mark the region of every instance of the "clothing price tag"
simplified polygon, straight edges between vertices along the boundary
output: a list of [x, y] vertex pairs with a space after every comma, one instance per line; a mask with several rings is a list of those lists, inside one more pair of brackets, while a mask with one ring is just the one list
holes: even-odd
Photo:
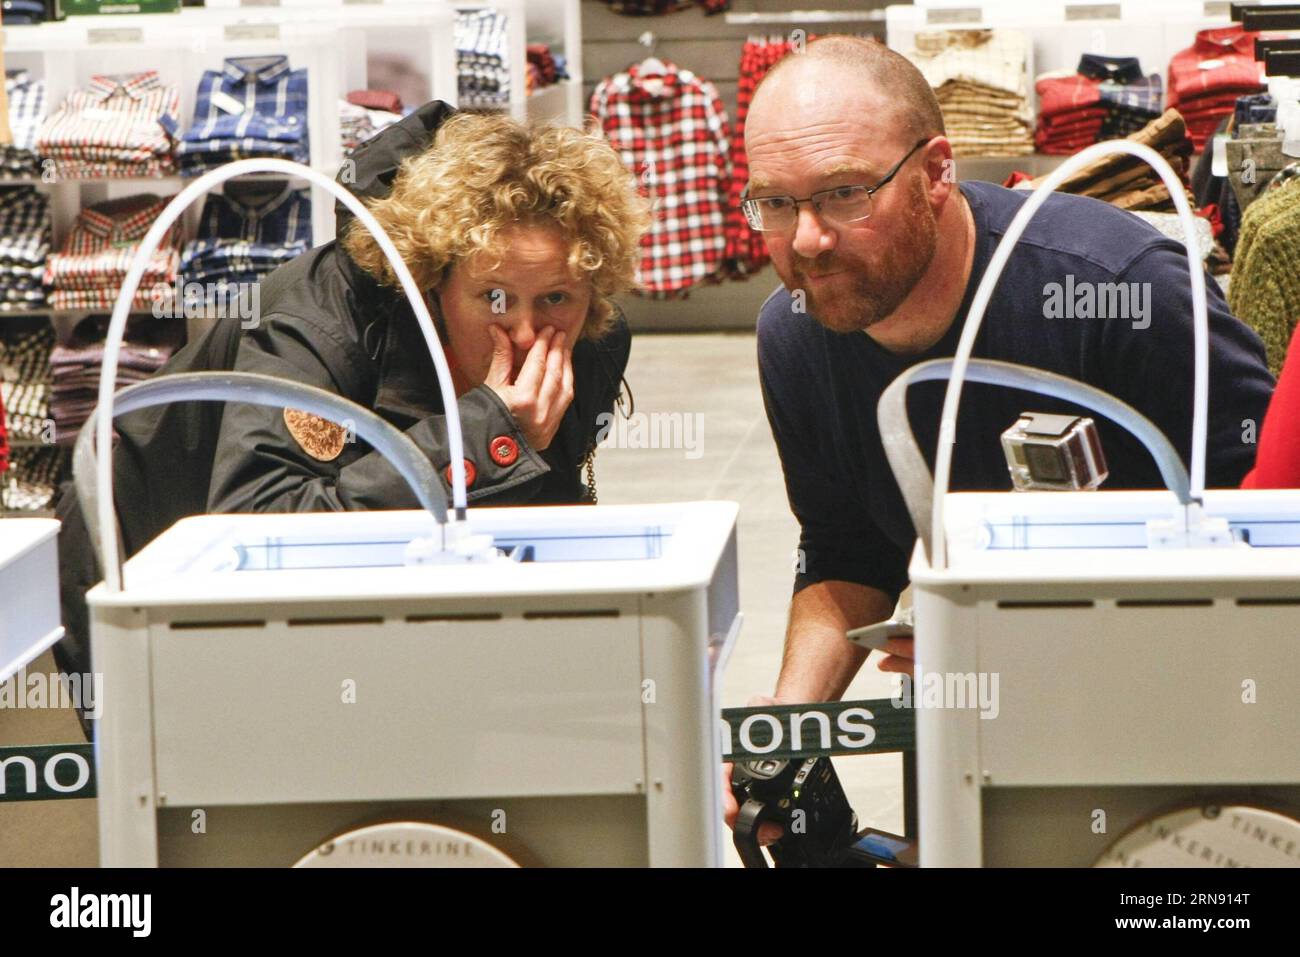
[[1226, 144], [1230, 138], [1228, 134], [1220, 133], [1213, 136], [1212, 149], [1212, 160], [1211, 175], [1218, 177], [1227, 177], [1229, 173], [1229, 166], [1226, 153]]
[[1117, 3], [1111, 4], [1068, 4], [1065, 8], [1065, 19], [1068, 21], [1121, 19], [1121, 6]]
[[260, 40], [280, 40], [279, 24], [271, 23], [262, 24], [227, 24], [224, 29], [225, 41], [238, 42]]
[[926, 24], [969, 23], [977, 23], [983, 21], [982, 8], [978, 7], [952, 7], [948, 8], [929, 8], [926, 12]]
[[88, 28], [87, 33], [87, 45], [143, 43], [143, 29], [138, 27], [125, 27], [123, 28]]
[[1209, 59], [1211, 60], [1200, 61], [1198, 64], [1198, 68], [1202, 70], [1209, 70], [1221, 68], [1225, 65], [1223, 60], [1219, 59]]
[[244, 112], [245, 107], [241, 102], [223, 91], [216, 90], [211, 93], [210, 98], [211, 103], [219, 109], [227, 113], [238, 115]]

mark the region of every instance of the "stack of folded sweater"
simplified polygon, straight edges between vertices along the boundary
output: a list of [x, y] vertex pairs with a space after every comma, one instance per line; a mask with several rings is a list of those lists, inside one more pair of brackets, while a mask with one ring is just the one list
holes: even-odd
[[[105, 344], [101, 332], [103, 320], [92, 318], [82, 322], [69, 342], [55, 347], [50, 356], [52, 382], [50, 403], [57, 443], [64, 446], [75, 444], [78, 432], [96, 406]], [[149, 319], [129, 327], [119, 355], [116, 382], [118, 388], [146, 379], [164, 365], [183, 343], [184, 323], [166, 319]]]
[[1178, 109], [1183, 116], [1195, 149], [1201, 152], [1224, 117], [1233, 114], [1238, 96], [1260, 92], [1263, 88], [1263, 65], [1254, 59], [1254, 43], [1259, 34], [1244, 31], [1238, 26], [1199, 30], [1192, 46], [1174, 55], [1169, 64], [1168, 107]]
[[[1170, 193], [1157, 174], [1143, 161], [1129, 154], [1111, 154], [1100, 159], [1066, 179], [1058, 187], [1058, 191], [1094, 197], [1126, 210], [1168, 211], [1174, 208]], [[1161, 154], [1185, 182], [1192, 148], [1183, 119], [1176, 110], [1167, 110], [1164, 114], [1126, 139], [1148, 146]], [[1016, 184], [1031, 188], [1036, 187], [1046, 176]], [[1196, 204], [1193, 196], [1183, 187], [1190, 204]]]
[[1102, 140], [1129, 136], [1159, 116], [1162, 91], [1161, 77], [1157, 74], [1143, 76], [1138, 58], [1110, 58], [1084, 53], [1074, 73], [1059, 72], [1040, 76], [1035, 84], [1039, 99], [1039, 115], [1034, 141], [1040, 153], [1068, 155]]
[[1026, 74], [1029, 45], [1024, 33], [998, 30], [952, 30], [918, 33], [915, 39], [915, 49], [907, 55], [934, 89], [942, 109], [947, 137], [956, 156], [1026, 155], [1034, 151]]
[[529, 92], [553, 85], [559, 81], [568, 78], [563, 59], [555, 56], [551, 51], [548, 45], [540, 43], [527, 44], [526, 51], [527, 75], [527, 87]]

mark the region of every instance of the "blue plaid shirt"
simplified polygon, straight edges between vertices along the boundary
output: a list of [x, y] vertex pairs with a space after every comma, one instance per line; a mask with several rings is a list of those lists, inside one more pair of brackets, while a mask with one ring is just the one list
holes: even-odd
[[226, 58], [221, 71], [206, 71], [199, 85], [193, 126], [184, 133], [178, 148], [183, 175], [195, 175], [235, 159], [269, 156], [309, 163], [307, 69], [291, 70], [286, 55]]
[[185, 246], [180, 268], [183, 281], [206, 283], [252, 283], [308, 249], [311, 242], [311, 202], [309, 189], [293, 190], [287, 183], [262, 201], [244, 202], [234, 195], [210, 194], [205, 203], [195, 239]]

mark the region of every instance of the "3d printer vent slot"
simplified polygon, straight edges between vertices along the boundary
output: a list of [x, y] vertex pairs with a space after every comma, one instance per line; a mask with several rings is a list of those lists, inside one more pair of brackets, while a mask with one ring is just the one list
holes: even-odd
[[1300, 605], [1300, 597], [1296, 598], [1291, 598], [1279, 597], [1277, 598], [1238, 598], [1235, 603], [1239, 606], [1247, 607], [1258, 606], [1295, 606]]
[[523, 614], [524, 620], [553, 619], [598, 618], [614, 618], [619, 617], [621, 613], [618, 609], [595, 609], [593, 610], [566, 610], [528, 611]]
[[355, 616], [357, 617], [319, 618], [294, 618], [288, 619], [287, 624], [291, 627], [358, 625], [381, 625], [385, 622], [383, 616]]
[[267, 623], [263, 620], [203, 620], [199, 621], [174, 621], [169, 623], [169, 629], [174, 630], [204, 630], [246, 628], [263, 628]]
[[1207, 598], [1190, 598], [1186, 599], [1121, 599], [1116, 601], [1116, 606], [1122, 608], [1180, 607], [1212, 607], [1214, 603], [1213, 599]]
[[1095, 607], [1095, 601], [1089, 600], [1025, 601], [1001, 600], [997, 602], [998, 609], [1056, 609], [1089, 608]]
[[405, 621], [412, 624], [444, 621], [451, 622], [494, 621], [503, 619], [503, 615], [499, 612], [485, 612], [483, 613], [455, 613], [433, 614], [416, 614], [406, 616]]

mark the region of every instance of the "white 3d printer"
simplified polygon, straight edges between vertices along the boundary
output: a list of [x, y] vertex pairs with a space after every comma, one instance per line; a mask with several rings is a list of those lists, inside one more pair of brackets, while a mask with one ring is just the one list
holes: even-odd
[[[1182, 185], [1156, 152], [1132, 142], [1096, 144], [1067, 161], [1029, 198], [1006, 232], [978, 289], [954, 359], [919, 364], [890, 385], [879, 405], [882, 438], [919, 535], [909, 574], [913, 583], [917, 666], [922, 674], [1000, 676], [998, 716], [984, 720], [977, 708], [919, 708], [916, 715], [921, 866], [1034, 865], [1185, 866], [1300, 865], [1300, 654], [1300, 491], [1204, 491], [1209, 348], [1204, 283]], [[1030, 218], [1060, 181], [1101, 156], [1118, 150], [1138, 155], [1160, 172], [1183, 218], [1193, 289], [1196, 360], [1191, 478], [1165, 436], [1136, 411], [1101, 391], [1039, 370], [969, 358], [994, 284]], [[1036, 391], [1089, 406], [1129, 429], [1151, 450], [1171, 491], [947, 493], [957, 409], [964, 378]], [[915, 380], [949, 379], [933, 483], [907, 423], [903, 394]]]
[[[720, 865], [722, 857], [715, 684], [739, 626], [734, 503], [710, 502], [651, 506], [467, 509], [460, 428], [446, 363], [424, 301], [399, 256], [363, 205], [325, 176], [284, 161], [250, 159], [209, 172], [182, 191], [146, 235], [117, 301], [109, 330], [96, 419], [83, 430], [76, 453], [79, 493], [101, 549], [105, 580], [88, 594], [94, 667], [104, 675], [103, 712], [96, 739], [102, 865], [206, 865], [495, 866], [515, 864], [608, 865]], [[129, 303], [151, 251], [181, 211], [208, 188], [229, 177], [262, 170], [304, 177], [335, 194], [379, 238], [416, 312], [440, 376], [453, 466], [453, 517], [432, 466], [407, 437], [363, 408], [309, 387], [236, 373], [201, 373], [150, 380], [113, 394], [117, 357]], [[411, 484], [426, 511], [201, 516], [182, 520], [120, 566], [109, 457], [91, 450], [110, 448], [113, 415], [159, 403], [192, 399], [282, 404], [356, 424], [358, 435], [388, 456]]]

